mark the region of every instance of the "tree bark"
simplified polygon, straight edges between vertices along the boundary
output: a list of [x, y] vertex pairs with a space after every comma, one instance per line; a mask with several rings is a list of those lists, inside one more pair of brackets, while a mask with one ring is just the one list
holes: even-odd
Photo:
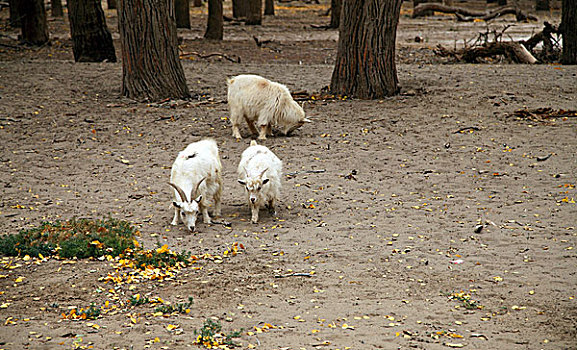
[[166, 98], [186, 98], [190, 96], [181, 62], [178, 53], [176, 26], [173, 19], [168, 13], [168, 5], [166, 0], [119, 0], [118, 18], [121, 47], [123, 72], [122, 95], [135, 99], [141, 99], [158, 100]]
[[189, 0], [174, 0], [174, 5], [176, 24], [177, 28], [185, 28], [189, 29], [191, 28]]
[[563, 44], [563, 50], [561, 60], [563, 64], [572, 65], [577, 64], [577, 1], [573, 0], [562, 0], [562, 21], [560, 30], [562, 34]]
[[550, 9], [550, 1], [548, 0], [536, 0], [536, 11], [549, 11]]
[[21, 27], [21, 15], [19, 12], [19, 5], [18, 7], [19, 0], [9, 0], [9, 25], [13, 28], [17, 28]]
[[50, 0], [51, 6], [51, 15], [54, 17], [63, 17], [63, 13], [62, 0]]
[[245, 24], [248, 25], [261, 25], [262, 23], [262, 0], [248, 0], [248, 11], [246, 20]]
[[49, 41], [49, 37], [46, 16], [46, 12], [43, 0], [21, 0], [17, 1], [17, 12], [20, 16], [21, 21], [22, 39], [24, 42], [32, 45], [43, 45]]
[[265, 0], [264, 16], [265, 15], [275, 16], [274, 2], [274, 0]]
[[206, 39], [219, 40], [223, 40], [223, 0], [208, 0], [208, 15], [207, 28], [204, 37]]
[[337, 57], [331, 81], [331, 92], [335, 94], [351, 96], [364, 99], [378, 99], [398, 93], [398, 81], [395, 62], [395, 50], [396, 32], [399, 19], [402, 0], [391, 0], [387, 1], [375, 0], [344, 0], [342, 10]]
[[115, 0], [107, 0], [107, 8], [110, 10], [117, 9], [117, 1]]
[[233, 18], [246, 18], [248, 13], [248, 1], [250, 0], [232, 0], [233, 12]]
[[503, 6], [507, 5], [507, 0], [498, 0], [497, 3], [499, 6]]
[[202, 5], [202, 0], [194, 0], [193, 3], [193, 7], [202, 7], [203, 3]]
[[338, 29], [340, 24], [341, 11], [342, 5], [342, 0], [331, 0], [331, 16], [329, 28]]
[[111, 35], [106, 25], [106, 21], [100, 0], [68, 0], [68, 11], [73, 48], [74, 58], [76, 62], [101, 62], [103, 61], [116, 62], [116, 56]]

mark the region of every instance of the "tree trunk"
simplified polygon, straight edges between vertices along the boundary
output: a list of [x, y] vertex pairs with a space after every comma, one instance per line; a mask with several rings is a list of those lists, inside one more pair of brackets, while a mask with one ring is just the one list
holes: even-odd
[[73, 48], [74, 58], [76, 62], [101, 62], [103, 61], [116, 62], [116, 56], [111, 35], [106, 25], [106, 21], [100, 0], [68, 0], [68, 11]]
[[572, 65], [577, 64], [577, 1], [573, 0], [562, 0], [562, 17], [561, 30], [563, 41], [563, 51], [561, 60], [563, 64]]
[[17, 11], [20, 15], [21, 20], [22, 38], [23, 41], [29, 44], [36, 45], [43, 45], [49, 41], [49, 37], [46, 16], [46, 12], [43, 0], [17, 0], [18, 7]]
[[233, 17], [238, 19], [239, 18], [246, 18], [248, 13], [248, 1], [250, 0], [232, 0], [233, 10]]
[[223, 38], [223, 0], [208, 0], [208, 19], [206, 32], [204, 36], [205, 39], [222, 40]]
[[245, 24], [248, 25], [261, 25], [262, 23], [262, 0], [248, 0], [248, 11], [246, 20]]
[[191, 29], [190, 15], [190, 11], [189, 0], [174, 0], [176, 23], [177, 28], [184, 28]]
[[17, 28], [21, 27], [21, 15], [18, 10], [19, 10], [19, 6], [18, 5], [19, 1], [17, 0], [9, 0], [9, 23], [12, 28]]
[[107, 8], [110, 10], [117, 9], [117, 1], [115, 0], [107, 0]]
[[181, 62], [179, 58], [176, 28], [173, 18], [169, 16], [167, 0], [119, 0], [118, 18], [122, 57], [123, 74], [122, 95], [135, 99], [143, 99], [158, 100], [166, 98], [186, 98], [190, 96]]
[[507, 0], [498, 0], [497, 2], [499, 6], [503, 6], [507, 5]]
[[342, 4], [342, 0], [331, 0], [331, 13], [330, 28], [338, 29], [340, 24], [340, 19]]
[[62, 0], [50, 0], [51, 6], [51, 15], [54, 17], [63, 17], [63, 13]]
[[274, 0], [265, 0], [264, 16], [265, 15], [269, 16], [267, 15], [273, 16], [275, 15], [274, 2]]
[[395, 50], [396, 32], [399, 19], [402, 0], [344, 0], [342, 10], [337, 57], [331, 81], [331, 92], [335, 94], [351, 96], [364, 99], [375, 99], [393, 95], [398, 92], [398, 81], [395, 62]]
[[550, 9], [550, 1], [548, 0], [536, 0], [536, 11], [549, 11]]
[[194, 0], [193, 2], [193, 6], [196, 7], [202, 7], [203, 3], [202, 5], [202, 0]]

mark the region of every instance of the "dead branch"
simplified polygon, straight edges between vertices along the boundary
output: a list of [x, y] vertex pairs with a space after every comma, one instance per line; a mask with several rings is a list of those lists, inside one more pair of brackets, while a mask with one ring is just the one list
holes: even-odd
[[295, 176], [299, 174], [306, 173], [323, 173], [327, 171], [325, 169], [321, 169], [319, 170], [306, 170], [293, 172], [287, 173], [286, 172], [285, 176]]
[[425, 16], [427, 12], [433, 11], [438, 12], [454, 14], [458, 14], [466, 16], [475, 17], [482, 17], [486, 15], [486, 12], [480, 12], [463, 8], [448, 6], [437, 3], [422, 3], [418, 5], [413, 9], [412, 18], [415, 18]]
[[483, 12], [471, 10], [464, 8], [448, 6], [436, 3], [423, 3], [416, 6], [413, 11], [413, 18], [425, 16], [428, 12], [432, 11], [453, 14], [456, 16], [459, 21], [473, 21], [476, 19], [480, 19], [487, 21], [509, 14], [515, 14], [517, 21], [538, 20], [535, 16], [527, 14], [518, 8], [513, 6], [506, 6], [497, 8], [489, 12]]
[[196, 52], [182, 52], [184, 53], [180, 54], [180, 58], [191, 56], [195, 56], [200, 58], [205, 59], [212, 57], [220, 57], [234, 63], [240, 63], [241, 61], [240, 57], [238, 56], [234, 58], [222, 53], [217, 53], [203, 54]]
[[261, 47], [266, 44], [273, 42], [273, 40], [272, 39], [262, 40], [255, 36], [253, 36], [253, 39], [258, 47]]
[[455, 50], [451, 50], [438, 45], [435, 51], [436, 54], [443, 57], [452, 57], [459, 61], [464, 61], [468, 63], [475, 63], [479, 62], [479, 59], [503, 55], [513, 61], [518, 63], [533, 64], [537, 63], [537, 59], [521, 44], [516, 42], [492, 42], [485, 45]]
[[484, 16], [480, 17], [472, 16], [464, 16], [458, 13], [454, 13], [458, 21], [467, 22], [471, 22], [476, 19], [480, 19], [484, 21], [489, 21], [496, 18], [504, 16], [508, 14], [515, 14], [517, 22], [528, 21], [526, 20], [538, 21], [537, 17], [533, 15], [527, 14], [520, 9], [516, 7], [507, 7], [505, 8], [498, 9], [490, 12]]
[[478, 127], [473, 126], [471, 127], [464, 127], [457, 130], [453, 132], [455, 134], [460, 133], [464, 133], [468, 131], [478, 131], [482, 130]]
[[273, 277], [278, 278], [297, 277], [313, 277], [313, 275], [309, 273], [289, 273], [291, 274], [280, 275], [276, 275]]

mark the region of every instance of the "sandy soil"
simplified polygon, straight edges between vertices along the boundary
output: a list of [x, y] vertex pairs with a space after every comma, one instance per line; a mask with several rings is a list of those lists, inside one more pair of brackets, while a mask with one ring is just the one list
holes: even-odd
[[[200, 270], [187, 268], [169, 280], [118, 285], [98, 280], [114, 271], [109, 261], [15, 260], [3, 258], [0, 285], [0, 349], [65, 349], [69, 348], [122, 349], [193, 349], [194, 333], [207, 318], [220, 319], [226, 332], [243, 328], [242, 348], [273, 349], [440, 349], [460, 346], [469, 349], [577, 349], [576, 217], [577, 119], [525, 120], [509, 116], [521, 108], [577, 109], [577, 66], [472, 65], [444, 64], [429, 49], [447, 41], [446, 32], [460, 40], [486, 28], [480, 23], [460, 24], [445, 16], [415, 21], [403, 15], [399, 31], [399, 78], [403, 94], [378, 101], [316, 101], [305, 106], [313, 122], [290, 137], [273, 137], [265, 143], [283, 160], [286, 173], [325, 169], [323, 173], [302, 173], [284, 178], [278, 218], [263, 214], [260, 224], [253, 226], [235, 171], [240, 155], [250, 140], [233, 141], [227, 118], [225, 77], [252, 72], [284, 83], [292, 90], [318, 91], [330, 82], [338, 33], [309, 27], [329, 21], [318, 13], [327, 7], [297, 4], [278, 9], [278, 18], [266, 20], [262, 28], [227, 25], [224, 43], [207, 43], [199, 39], [204, 29], [204, 15], [195, 15], [192, 31], [182, 31], [184, 51], [221, 52], [242, 57], [241, 64], [220, 60], [183, 60], [187, 81], [197, 99], [161, 104], [138, 103], [120, 97], [121, 64], [74, 64], [64, 21], [51, 19], [54, 45], [37, 50], [4, 50], [0, 56], [0, 233], [13, 233], [46, 220], [108, 216], [128, 220], [140, 228], [143, 245], [167, 244], [172, 250], [219, 255], [234, 242], [242, 243], [246, 249], [233, 258], [202, 261]], [[223, 215], [233, 227], [199, 225], [197, 235], [171, 225], [169, 169], [178, 151], [205, 136], [218, 140], [224, 168]], [[136, 293], [176, 303], [193, 296], [195, 303], [188, 315], [154, 316], [152, 305], [130, 307], [126, 300]], [[110, 308], [96, 321], [65, 320], [59, 315], [73, 308], [108, 302]], [[476, 301], [480, 308], [468, 309], [450, 293], [462, 293]], [[536, 23], [515, 26], [518, 35], [529, 35], [541, 25]], [[265, 48], [257, 48], [251, 35], [275, 39]], [[111, 29], [116, 32], [114, 13], [108, 12]], [[427, 38], [423, 44], [413, 42], [416, 35]], [[280, 278], [294, 272], [314, 274]], [[513, 23], [504, 18], [496, 26]]]

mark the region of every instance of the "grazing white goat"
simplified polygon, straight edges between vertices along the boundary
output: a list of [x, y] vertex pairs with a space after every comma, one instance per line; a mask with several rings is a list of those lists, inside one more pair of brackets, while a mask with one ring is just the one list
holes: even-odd
[[174, 208], [174, 215], [171, 225], [177, 225], [179, 217], [190, 232], [194, 232], [198, 214], [202, 213], [204, 223], [212, 223], [207, 209], [212, 206], [212, 215], [221, 216], [222, 168], [217, 143], [209, 138], [190, 144], [182, 151], [178, 155], [172, 166], [170, 184], [174, 189], [174, 200], [172, 204]]
[[282, 169], [282, 161], [271, 151], [266, 147], [258, 144], [254, 139], [250, 145], [242, 154], [238, 169], [238, 182], [246, 187], [248, 203], [251, 209], [252, 219], [252, 223], [258, 223], [259, 209], [264, 205], [268, 206], [269, 211], [275, 215], [275, 202], [280, 197]]
[[[228, 100], [233, 136], [238, 139], [242, 138], [238, 128], [243, 119], [246, 121], [251, 132], [259, 135], [258, 140], [265, 140], [267, 135], [272, 135], [272, 126], [278, 128], [283, 134], [288, 135], [306, 122], [312, 122], [305, 117], [305, 113], [302, 107], [294, 101], [287, 87], [283, 85], [256, 75], [240, 75], [227, 80], [228, 86]], [[259, 127], [258, 131], [255, 124]]]

